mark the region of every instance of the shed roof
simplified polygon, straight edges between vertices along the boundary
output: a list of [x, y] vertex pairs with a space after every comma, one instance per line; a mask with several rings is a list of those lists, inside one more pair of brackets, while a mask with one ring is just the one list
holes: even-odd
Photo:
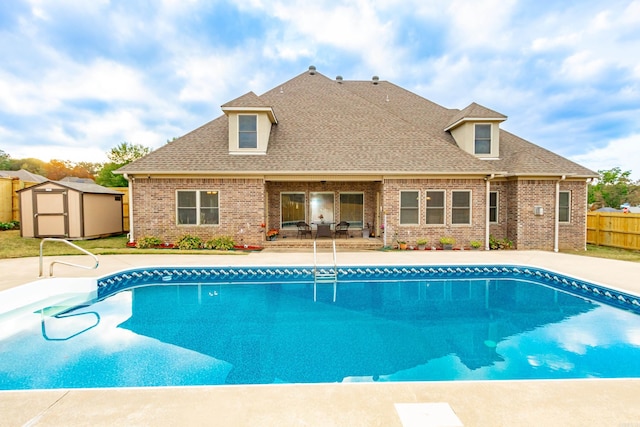
[[24, 169], [21, 169], [16, 171], [0, 171], [0, 176], [3, 177], [17, 178], [25, 182], [34, 182], [38, 183], [47, 181], [48, 179], [45, 177], [28, 171]]
[[53, 183], [59, 186], [83, 193], [92, 194], [122, 195], [125, 193], [105, 187], [104, 187], [94, 183], [77, 182], [67, 181], [52, 181], [49, 180], [27, 188], [22, 189], [17, 192], [19, 192], [36, 189], [49, 183]]

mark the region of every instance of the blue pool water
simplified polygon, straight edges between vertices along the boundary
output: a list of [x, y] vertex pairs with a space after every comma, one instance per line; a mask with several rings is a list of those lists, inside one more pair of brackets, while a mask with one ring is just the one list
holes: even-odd
[[640, 377], [640, 306], [638, 298], [543, 270], [512, 266], [438, 267], [340, 267], [335, 302], [333, 284], [318, 284], [315, 295], [311, 268], [175, 268], [135, 270], [100, 279], [97, 302], [69, 309], [52, 308], [34, 314], [21, 330], [0, 341], [0, 389], [27, 389], [293, 383], [472, 380]]

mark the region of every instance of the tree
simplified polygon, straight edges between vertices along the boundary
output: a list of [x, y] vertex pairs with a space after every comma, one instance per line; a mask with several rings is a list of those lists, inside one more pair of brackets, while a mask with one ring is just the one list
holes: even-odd
[[152, 149], [139, 144], [131, 144], [127, 142], [123, 142], [110, 150], [107, 154], [110, 162], [104, 164], [96, 178], [96, 182], [101, 185], [109, 187], [126, 187], [128, 184], [127, 180], [121, 175], [116, 175], [112, 172], [123, 166], [150, 153]]
[[590, 185], [588, 191], [588, 200], [590, 204], [595, 203], [603, 207], [608, 207], [619, 208], [621, 204], [626, 203], [636, 204], [640, 202], [640, 187], [638, 183], [630, 180], [631, 171], [622, 171], [618, 166], [609, 170], [598, 170], [599, 177], [595, 184]]
[[0, 148], [0, 170], [10, 170], [11, 162], [10, 156], [2, 150]]
[[138, 144], [131, 144], [127, 142], [123, 142], [110, 150], [107, 154], [107, 156], [111, 162], [122, 166], [140, 158], [148, 154], [152, 151], [151, 148]]
[[68, 166], [66, 162], [58, 160], [52, 159], [49, 163], [45, 164], [45, 176], [49, 179], [54, 181], [58, 181], [68, 176], [71, 176], [71, 171]]
[[27, 158], [25, 159], [11, 159], [11, 163], [10, 170], [18, 170], [23, 169], [28, 171], [32, 173], [44, 176], [46, 175], [46, 163], [41, 160], [33, 158]]
[[96, 177], [96, 183], [103, 186], [108, 187], [124, 187], [128, 186], [128, 181], [121, 175], [117, 175], [113, 174], [113, 171], [121, 167], [121, 165], [114, 163], [110, 162], [104, 164], [102, 168], [99, 172]]
[[[76, 163], [73, 169], [74, 173], [83, 174], [89, 174], [92, 179], [96, 174], [102, 169], [103, 165], [102, 163], [90, 162], [85, 161], [81, 161]], [[84, 177], [86, 176], [74, 175], [77, 176]]]

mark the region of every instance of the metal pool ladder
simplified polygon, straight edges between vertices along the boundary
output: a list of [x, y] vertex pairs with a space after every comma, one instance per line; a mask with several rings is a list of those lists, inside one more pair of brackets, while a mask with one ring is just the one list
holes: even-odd
[[337, 301], [336, 300], [337, 288], [337, 273], [338, 275], [336, 256], [336, 247], [335, 240], [333, 240], [333, 268], [329, 270], [320, 271], [318, 268], [317, 259], [317, 248], [316, 241], [313, 242], [314, 256], [314, 302], [317, 301], [317, 283], [333, 283], [333, 302]]
[[75, 248], [84, 253], [90, 256], [94, 259], [95, 263], [93, 267], [75, 264], [63, 261], [55, 260], [51, 262], [50, 267], [49, 276], [53, 276], [53, 267], [55, 263], [86, 269], [97, 269], [99, 262], [97, 256], [78, 246], [64, 239], [58, 238], [45, 238], [40, 241], [39, 264], [39, 277], [43, 277], [43, 245], [45, 241], [57, 241], [62, 242], [70, 246]]

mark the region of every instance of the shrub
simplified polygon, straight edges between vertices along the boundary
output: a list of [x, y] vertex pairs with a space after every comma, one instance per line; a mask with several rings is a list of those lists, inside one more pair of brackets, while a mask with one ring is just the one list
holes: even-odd
[[429, 241], [425, 238], [420, 238], [416, 240], [416, 243], [418, 246], [422, 246], [427, 244], [428, 242]]
[[5, 230], [18, 229], [20, 224], [19, 221], [9, 221], [11, 222], [3, 223], [5, 222], [0, 222], [0, 230]]
[[153, 236], [144, 236], [136, 242], [136, 247], [141, 249], [148, 248], [152, 248], [158, 246], [162, 244], [162, 240], [160, 238]]
[[200, 249], [203, 243], [201, 238], [197, 236], [193, 236], [188, 234], [180, 237], [176, 243], [176, 245], [179, 249], [183, 250]]
[[446, 236], [442, 236], [439, 241], [443, 245], [451, 245], [455, 244], [456, 241], [455, 238]]
[[490, 249], [494, 250], [503, 249], [511, 249], [513, 245], [512, 241], [506, 238], [502, 239], [497, 239], [493, 236], [491, 234], [489, 241], [489, 245]]
[[204, 248], [209, 249], [225, 250], [229, 250], [234, 247], [235, 243], [232, 237], [228, 236], [220, 236], [207, 241], [204, 244]]
[[478, 240], [471, 240], [470, 242], [470, 246], [473, 248], [480, 248], [482, 245], [482, 241]]

